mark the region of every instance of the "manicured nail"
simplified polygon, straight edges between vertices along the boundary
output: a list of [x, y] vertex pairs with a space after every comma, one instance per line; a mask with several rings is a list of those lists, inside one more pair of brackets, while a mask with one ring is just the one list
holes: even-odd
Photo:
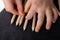
[[32, 25], [32, 30], [33, 32], [35, 28], [36, 16], [36, 15], [34, 15]]
[[27, 21], [26, 19], [23, 27], [24, 32], [26, 28], [28, 23], [28, 19]]
[[16, 15], [13, 15], [11, 21], [11, 23], [12, 25], [16, 17]]
[[46, 28], [48, 30], [50, 30], [50, 26], [47, 25]]
[[56, 21], [53, 21], [54, 24]]
[[16, 27], [18, 25], [20, 20], [21, 16], [19, 15], [16, 22]]
[[39, 32], [39, 30], [35, 29], [35, 32]]
[[24, 18], [24, 16], [22, 16], [19, 22], [19, 27], [22, 23]]

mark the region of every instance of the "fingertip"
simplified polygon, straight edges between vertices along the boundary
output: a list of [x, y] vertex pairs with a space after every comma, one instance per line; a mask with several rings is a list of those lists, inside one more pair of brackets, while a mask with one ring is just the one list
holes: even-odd
[[46, 24], [46, 29], [49, 30], [50, 30], [51, 26], [47, 25]]
[[47, 20], [46, 29], [49, 30], [50, 30], [52, 22], [48, 22]]
[[56, 21], [53, 21], [54, 24]]
[[55, 23], [58, 17], [58, 13], [59, 13], [56, 7], [52, 9], [54, 17], [53, 15], [53, 19], [52, 22]]
[[19, 15], [24, 16], [24, 12], [23, 11], [19, 11]]
[[53, 23], [55, 23], [55, 19], [53, 17], [52, 22]]
[[57, 21], [55, 20], [51, 21], [54, 23]]
[[39, 32], [40, 31], [36, 28], [35, 27], [35, 32]]

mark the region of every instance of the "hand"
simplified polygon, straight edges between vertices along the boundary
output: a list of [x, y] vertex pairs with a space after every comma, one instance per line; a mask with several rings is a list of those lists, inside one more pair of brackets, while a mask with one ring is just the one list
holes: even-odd
[[60, 0], [58, 0], [59, 9], [60, 11]]
[[38, 31], [40, 30], [44, 20], [44, 15], [45, 15], [47, 19], [46, 28], [48, 31], [51, 27], [51, 24], [56, 22], [56, 21], [58, 17], [58, 11], [53, 2], [53, 0], [28, 0], [25, 6], [25, 12], [29, 12], [28, 13], [26, 17], [27, 20], [30, 20], [37, 11], [38, 15], [38, 19], [37, 24], [35, 30], [36, 32], [40, 32]]
[[[4, 1], [6, 11], [13, 13], [11, 14], [20, 15], [18, 14], [23, 15], [23, 9], [22, 4], [22, 0], [3, 0], [3, 3]], [[14, 3], [17, 7], [15, 10], [14, 6], [15, 8]]]

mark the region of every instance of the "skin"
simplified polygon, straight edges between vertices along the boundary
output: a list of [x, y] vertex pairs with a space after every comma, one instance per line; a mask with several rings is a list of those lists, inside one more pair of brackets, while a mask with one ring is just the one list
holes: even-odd
[[[23, 15], [24, 12], [23, 11], [22, 0], [3, 0], [5, 7], [6, 11], [13, 13], [11, 14], [20, 15], [18, 14]], [[17, 7], [17, 9], [14, 9], [14, 3]]]
[[60, 0], [58, 0], [59, 8], [60, 11]]
[[26, 17], [27, 20], [30, 20], [37, 11], [38, 17], [37, 24], [35, 30], [36, 32], [40, 32], [38, 31], [40, 30], [44, 20], [44, 16], [46, 16], [47, 20], [46, 21], [46, 29], [49, 30], [50, 30], [52, 22], [53, 23], [55, 23], [58, 17], [58, 11], [53, 2], [53, 0], [28, 0], [25, 6], [25, 12], [29, 12], [28, 13]]
[[[36, 32], [40, 32], [38, 31], [40, 30], [44, 20], [44, 16], [46, 16], [47, 20], [46, 21], [46, 28], [48, 31], [51, 27], [51, 24], [56, 22], [56, 21], [58, 17], [58, 11], [53, 2], [53, 0], [27, 0], [26, 4], [25, 5], [24, 11], [23, 10], [22, 1], [23, 0], [3, 0], [3, 3], [4, 1], [6, 11], [13, 13], [11, 14], [20, 15], [18, 14], [23, 15], [24, 15], [24, 12], [27, 13], [28, 12], [27, 16], [26, 17], [27, 20], [29, 20], [33, 17], [36, 12], [37, 12], [38, 16], [38, 18], [35, 30]], [[14, 2], [17, 6], [17, 10], [15, 9], [14, 8]]]

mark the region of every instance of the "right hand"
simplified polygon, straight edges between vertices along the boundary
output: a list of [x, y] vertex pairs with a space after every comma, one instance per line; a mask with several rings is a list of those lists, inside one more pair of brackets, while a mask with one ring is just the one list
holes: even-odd
[[[18, 14], [23, 15], [24, 11], [23, 13], [22, 1], [23, 0], [3, 0], [5, 7], [6, 11], [13, 13], [11, 14], [20, 15]], [[14, 3], [17, 7], [17, 10], [15, 9], [14, 8]]]
[[55, 23], [58, 17], [58, 11], [56, 7], [53, 2], [53, 0], [28, 0], [25, 6], [25, 10], [23, 10], [27, 13], [28, 11], [27, 17], [26, 15], [26, 20], [30, 20], [37, 12], [38, 16], [37, 19], [38, 17], [36, 26], [35, 30], [36, 32], [40, 32], [39, 31], [41, 28], [44, 21], [44, 17], [46, 16], [46, 29], [49, 30], [50, 30], [52, 23]]

